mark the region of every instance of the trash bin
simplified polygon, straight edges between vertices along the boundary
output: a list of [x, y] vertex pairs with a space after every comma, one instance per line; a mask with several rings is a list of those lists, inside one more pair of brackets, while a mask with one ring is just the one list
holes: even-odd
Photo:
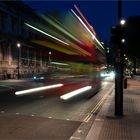
[[124, 78], [123, 81], [123, 88], [126, 89], [127, 87], [127, 78]]

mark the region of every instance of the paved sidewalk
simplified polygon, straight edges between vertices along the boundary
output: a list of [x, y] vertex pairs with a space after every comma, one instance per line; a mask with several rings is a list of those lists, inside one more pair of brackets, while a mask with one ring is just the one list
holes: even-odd
[[10, 79], [4, 80], [0, 80], [0, 83], [11, 83], [9, 82], [13, 83], [17, 82], [21, 82], [34, 81], [30, 78], [24, 78], [20, 79]]
[[123, 104], [123, 110], [124, 114], [123, 117], [115, 117], [114, 114], [114, 96], [115, 92], [113, 90], [112, 95], [111, 93], [101, 109], [96, 118], [86, 138], [86, 140], [140, 140], [140, 81], [137, 81], [132, 79], [128, 79], [128, 88], [126, 89], [124, 89]]

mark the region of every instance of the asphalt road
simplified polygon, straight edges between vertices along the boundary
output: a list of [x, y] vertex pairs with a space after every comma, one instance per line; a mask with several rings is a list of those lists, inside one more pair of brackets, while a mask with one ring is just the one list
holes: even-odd
[[[65, 101], [60, 99], [60, 96], [64, 94], [65, 92], [69, 92], [82, 87], [91, 84], [86, 80], [83, 84], [83, 80], [79, 80], [66, 82], [64, 88], [60, 87], [55, 89], [46, 90], [41, 92], [37, 92], [30, 94], [22, 96], [11, 96], [1, 97], [0, 100], [0, 139], [36, 139], [59, 140], [68, 140], [78, 128], [82, 123], [90, 121], [89, 113], [91, 112], [106, 94], [112, 85], [113, 83], [111, 79], [107, 79], [102, 82], [102, 90], [95, 95], [90, 97], [85, 95], [89, 94], [92, 95], [92, 90], [84, 93], [86, 94], [75, 97], [70, 100]], [[39, 86], [49, 85], [49, 83], [44, 83], [22, 82], [22, 81], [17, 83], [9, 82], [1, 83], [0, 82], [1, 86], [11, 87], [14, 89], [10, 90], [10, 95], [14, 95], [14, 91], [30, 88], [41, 87]], [[4, 91], [5, 89], [4, 87], [2, 92], [9, 95], [9, 91]], [[51, 84], [57, 83], [59, 81], [55, 81], [55, 82]]]

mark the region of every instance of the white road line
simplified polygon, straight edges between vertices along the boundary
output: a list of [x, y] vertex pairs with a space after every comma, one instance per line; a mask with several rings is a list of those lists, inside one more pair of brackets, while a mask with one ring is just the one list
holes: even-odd
[[113, 90], [114, 86], [111, 86], [113, 87], [109, 90], [107, 94], [103, 96], [103, 97], [96, 105], [92, 110], [90, 113], [90, 114], [87, 115], [83, 121], [86, 122], [88, 122], [91, 118], [94, 112], [95, 113], [97, 111], [104, 101], [110, 92]]
[[100, 119], [96, 118], [95, 121], [104, 121], [104, 119]]
[[78, 130], [78, 133], [82, 133], [82, 130]]
[[79, 140], [81, 138], [71, 136], [70, 139], [70, 140], [73, 139], [78, 139]]

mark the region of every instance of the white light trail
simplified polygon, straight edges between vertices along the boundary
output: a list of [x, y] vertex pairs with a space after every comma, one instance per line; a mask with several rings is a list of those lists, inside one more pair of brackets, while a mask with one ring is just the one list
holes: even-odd
[[52, 38], [66, 45], [70, 45], [69, 44], [51, 35], [33, 26], [27, 23], [24, 23], [24, 24], [33, 29], [39, 32]]
[[98, 44], [104, 49], [104, 48], [101, 43], [100, 43], [96, 37], [89, 29], [79, 16], [71, 9], [72, 13], [76, 16], [81, 23], [91, 35], [93, 39], [95, 39]]
[[68, 93], [61, 96], [60, 97], [61, 99], [66, 100], [72, 98], [72, 97], [82, 93], [83, 92], [91, 89], [93, 87], [91, 86], [88, 86], [81, 88]]
[[91, 35], [93, 38], [94, 40], [95, 37], [96, 36], [92, 34], [92, 33], [82, 20], [71, 8], [72, 13], [78, 18], [78, 19], [86, 29]]
[[65, 63], [54, 62], [50, 62], [51, 64], [62, 65], [69, 65]]
[[63, 86], [63, 84], [55, 84], [57, 85], [52, 85], [46, 86], [35, 88], [24, 90], [15, 92], [15, 95], [23, 95], [28, 94], [33, 92], [42, 91], [43, 90], [55, 88]]

